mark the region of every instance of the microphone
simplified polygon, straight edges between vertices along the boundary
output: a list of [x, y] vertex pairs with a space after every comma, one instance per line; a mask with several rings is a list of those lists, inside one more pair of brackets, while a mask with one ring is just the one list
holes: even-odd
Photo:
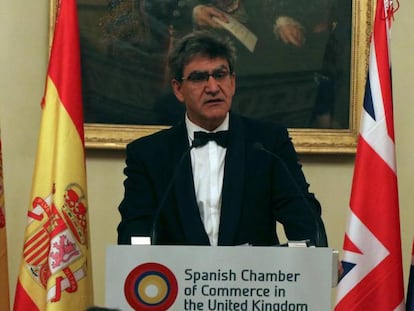
[[[304, 195], [298, 184], [288, 168], [284, 160], [279, 156], [273, 152], [265, 148], [263, 144], [259, 142], [255, 142], [252, 146], [256, 149], [266, 153], [279, 162], [283, 166], [297, 191], [298, 191], [305, 202], [308, 202]], [[309, 206], [316, 228], [315, 243], [317, 247], [322, 246], [327, 246], [327, 241], [325, 231], [323, 224], [321, 224], [319, 215], [317, 215], [314, 209], [310, 206]]]
[[172, 176], [167, 186], [154, 217], [151, 235], [151, 245], [155, 245], [158, 244], [158, 232], [157, 232], [159, 220], [162, 210], [166, 202], [168, 196], [172, 189], [174, 183], [177, 177], [183, 162], [184, 162], [185, 158], [189, 156], [192, 149], [202, 146], [202, 142], [198, 139], [194, 139], [191, 145], [184, 151], [176, 165]]

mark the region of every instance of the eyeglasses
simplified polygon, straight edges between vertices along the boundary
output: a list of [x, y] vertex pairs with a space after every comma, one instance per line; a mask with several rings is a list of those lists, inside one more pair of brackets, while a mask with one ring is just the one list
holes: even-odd
[[214, 78], [217, 82], [223, 81], [229, 76], [233, 74], [230, 71], [221, 69], [217, 69], [210, 73], [206, 71], [194, 71], [190, 73], [187, 77], [182, 77], [181, 80], [184, 81], [186, 80], [195, 83], [199, 83], [206, 82], [209, 80], [210, 76]]

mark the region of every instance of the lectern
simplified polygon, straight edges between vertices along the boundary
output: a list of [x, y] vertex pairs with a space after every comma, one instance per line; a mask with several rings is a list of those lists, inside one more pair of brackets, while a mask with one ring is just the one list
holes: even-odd
[[231, 247], [192, 246], [149, 246], [111, 246], [107, 248], [106, 265], [106, 306], [124, 311], [131, 310], [147, 311], [152, 310], [168, 310], [183, 311], [187, 310], [242, 311], [291, 311], [331, 311], [331, 289], [336, 285], [338, 256], [336, 251], [330, 248], [298, 247], [300, 248], [239, 246]]

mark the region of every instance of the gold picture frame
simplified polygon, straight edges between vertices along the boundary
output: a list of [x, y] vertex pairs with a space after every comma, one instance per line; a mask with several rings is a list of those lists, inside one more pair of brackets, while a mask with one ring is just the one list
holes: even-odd
[[[373, 0], [361, 1], [363, 0], [352, 0], [352, 23], [350, 72], [349, 117], [349, 126], [345, 129], [290, 128], [289, 131], [296, 149], [298, 153], [307, 154], [317, 153], [334, 154], [351, 154], [355, 152], [359, 127], [361, 108], [364, 94], [366, 75], [369, 53], [369, 44], [374, 8], [375, 5]], [[132, 125], [97, 123], [85, 123], [85, 143], [87, 148], [96, 149], [124, 149], [127, 143], [137, 138], [145, 136], [168, 127], [161, 125]], [[58, 0], [50, 0], [50, 37], [52, 37], [56, 12], [58, 4]]]

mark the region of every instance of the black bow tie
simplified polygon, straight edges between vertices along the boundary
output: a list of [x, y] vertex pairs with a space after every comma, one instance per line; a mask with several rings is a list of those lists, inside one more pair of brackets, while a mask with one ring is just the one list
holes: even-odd
[[223, 147], [227, 146], [228, 135], [228, 131], [220, 131], [211, 133], [199, 131], [195, 132], [194, 133], [194, 137], [193, 146], [197, 148], [198, 147], [204, 146], [206, 144], [210, 141], [214, 141], [219, 145]]

